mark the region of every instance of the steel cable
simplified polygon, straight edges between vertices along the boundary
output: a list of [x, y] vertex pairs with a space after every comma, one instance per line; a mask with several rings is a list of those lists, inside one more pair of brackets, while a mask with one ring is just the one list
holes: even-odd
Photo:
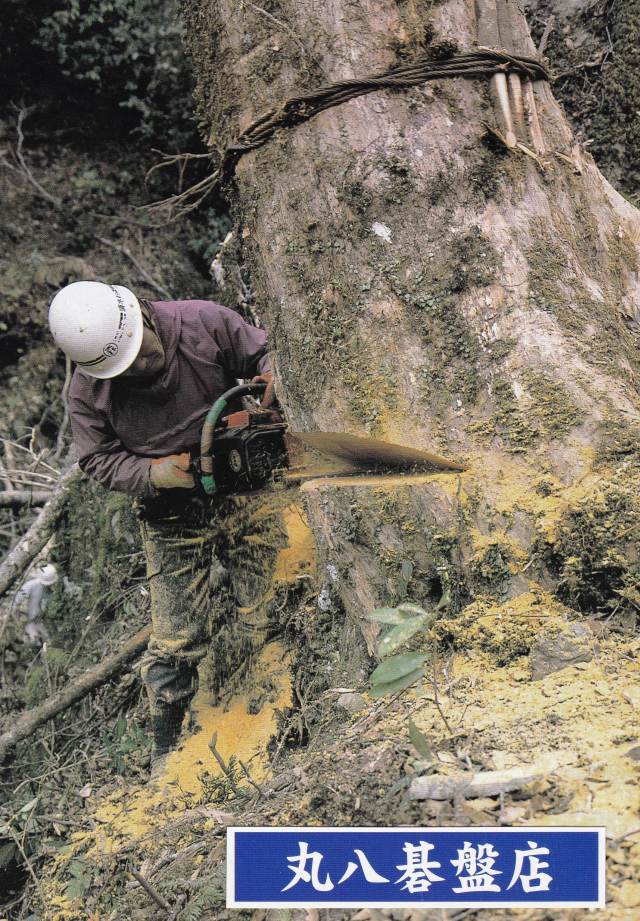
[[488, 49], [479, 49], [440, 60], [426, 58], [396, 67], [382, 74], [339, 81], [321, 86], [310, 92], [291, 97], [278, 107], [264, 114], [250, 125], [224, 153], [219, 170], [219, 181], [224, 182], [231, 178], [242, 155], [266, 144], [280, 128], [295, 126], [310, 119], [320, 112], [365, 94], [383, 89], [396, 89], [415, 86], [428, 81], [444, 78], [492, 76], [498, 73], [518, 73], [532, 80], [549, 80], [549, 75], [543, 64], [536, 59]]
[[[233, 178], [237, 164], [244, 154], [264, 146], [280, 129], [294, 127], [309, 120], [322, 111], [363, 95], [385, 89], [397, 90], [444, 78], [467, 78], [490, 77], [502, 73], [517, 73], [532, 81], [549, 80], [550, 76], [544, 65], [538, 59], [480, 47], [473, 51], [456, 54], [444, 59], [434, 59], [425, 56], [413, 62], [393, 68], [383, 73], [362, 78], [353, 78], [322, 85], [311, 91], [288, 98], [279, 106], [261, 115], [224, 151], [218, 169], [207, 177], [181, 193], [147, 207], [157, 210], [168, 207], [180, 214], [193, 210], [215, 189], [219, 189]], [[167, 155], [165, 165], [177, 162], [181, 157]], [[187, 159], [192, 155], [183, 155]]]

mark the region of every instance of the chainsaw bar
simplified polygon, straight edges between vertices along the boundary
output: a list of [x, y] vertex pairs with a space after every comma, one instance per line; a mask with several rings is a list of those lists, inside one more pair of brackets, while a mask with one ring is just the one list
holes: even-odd
[[[305, 466], [304, 459], [301, 464], [298, 459], [300, 452], [299, 445], [310, 448], [318, 454], [330, 460], [347, 462], [344, 473], [353, 471], [360, 473], [369, 470], [380, 473], [386, 470], [455, 471], [461, 472], [467, 469], [464, 465], [432, 453], [372, 438], [368, 438], [339, 432], [315, 432], [313, 433], [287, 433], [285, 437], [292, 467], [303, 471]], [[341, 475], [340, 470], [334, 475]]]

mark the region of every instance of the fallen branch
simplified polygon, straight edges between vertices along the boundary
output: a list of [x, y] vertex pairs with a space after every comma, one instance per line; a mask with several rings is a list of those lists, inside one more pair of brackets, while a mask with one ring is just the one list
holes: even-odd
[[86, 696], [94, 689], [104, 684], [120, 671], [128, 662], [139, 654], [146, 648], [152, 628], [148, 626], [141, 630], [123, 644], [118, 651], [85, 672], [39, 706], [22, 714], [15, 722], [12, 728], [0, 735], [0, 765], [5, 760], [10, 750], [19, 742], [30, 736], [38, 727]]
[[461, 795], [467, 798], [489, 797], [518, 790], [527, 785], [541, 779], [544, 774], [540, 771], [525, 771], [521, 768], [512, 768], [507, 770], [451, 775], [446, 776], [436, 774], [431, 776], [413, 778], [408, 792], [409, 800], [448, 800]]
[[124, 255], [134, 266], [150, 287], [157, 291], [160, 295], [165, 297], [171, 301], [172, 295], [168, 289], [154, 278], [126, 246], [96, 235], [96, 239], [104, 245], [117, 251]]
[[549, 38], [555, 27], [555, 16], [551, 15], [547, 22], [538, 47], [538, 53], [541, 57], [545, 53]]
[[132, 868], [130, 872], [155, 903], [167, 913], [171, 913], [172, 911], [171, 907], [167, 901], [157, 891], [148, 880], [144, 877], [136, 869]]
[[35, 491], [25, 490], [21, 491], [15, 490], [6, 490], [0, 493], [0, 508], [19, 508], [25, 506], [43, 506], [52, 496], [52, 491]]
[[587, 71], [600, 68], [605, 63], [608, 56], [608, 52], [602, 52], [597, 58], [577, 64], [574, 66], [556, 75], [555, 82], [583, 71]]
[[[7, 823], [4, 827], [12, 839], [15, 845], [18, 850], [32, 880], [43, 906], [46, 904], [39, 880], [35, 872], [27, 854], [24, 849], [24, 841], [21, 841], [11, 826], [11, 823]], [[31, 819], [34, 810], [32, 809], [29, 819]]]
[[547, 170], [548, 164], [540, 157], [521, 142], [510, 143], [502, 133], [487, 123], [483, 123], [483, 127], [501, 143], [510, 153], [514, 153], [518, 150], [535, 161], [544, 174]]
[[218, 763], [223, 773], [228, 779], [230, 785], [233, 791], [237, 796], [240, 792], [234, 778], [232, 770], [226, 763], [218, 751], [216, 746], [217, 744], [217, 731], [213, 733], [213, 734], [208, 746], [214, 757]]
[[248, 782], [255, 788], [258, 793], [260, 797], [263, 797], [263, 792], [260, 786], [252, 779], [248, 769], [242, 760], [238, 758], [238, 761], [243, 771]]
[[616, 847], [624, 840], [629, 837], [634, 836], [640, 834], [640, 828], [636, 828], [617, 837], [612, 839], [612, 846]]
[[60, 479], [53, 494], [27, 532], [14, 548], [9, 553], [0, 566], [0, 596], [4, 595], [48, 541], [65, 507], [68, 492], [71, 485], [79, 480], [83, 474], [77, 466], [73, 465]]

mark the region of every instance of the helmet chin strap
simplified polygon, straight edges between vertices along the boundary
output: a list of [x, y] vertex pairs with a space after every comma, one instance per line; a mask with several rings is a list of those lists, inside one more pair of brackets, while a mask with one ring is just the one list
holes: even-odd
[[147, 300], [139, 300], [144, 326], [152, 330], [159, 339], [160, 339], [158, 328], [156, 322], [151, 305]]
[[[151, 306], [148, 301], [140, 300], [140, 306], [144, 328], [148, 330], [152, 333], [156, 341], [153, 348], [153, 354], [162, 355], [163, 359], [165, 355], [164, 349]], [[154, 372], [150, 375], [147, 373], [131, 373], [131, 367], [124, 372], [120, 376], [130, 381], [146, 381], [152, 377], [155, 377], [158, 372]], [[150, 353], [147, 348], [146, 357], [150, 357]], [[132, 364], [135, 365], [138, 355]], [[141, 343], [141, 351], [143, 347], [143, 343]]]

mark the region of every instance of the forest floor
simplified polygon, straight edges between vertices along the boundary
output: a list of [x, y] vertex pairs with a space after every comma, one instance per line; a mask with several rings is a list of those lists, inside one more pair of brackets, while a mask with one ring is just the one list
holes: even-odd
[[[149, 729], [135, 669], [38, 733], [5, 769], [1, 780], [0, 877], [7, 917], [61, 921], [165, 917], [131, 872], [135, 869], [168, 904], [178, 920], [243, 917], [257, 921], [277, 913], [225, 911], [225, 828], [229, 825], [604, 825], [607, 829], [608, 908], [588, 913], [597, 921], [633, 921], [640, 912], [640, 793], [640, 695], [637, 682], [640, 641], [628, 623], [611, 618], [582, 618], [563, 667], [537, 678], [550, 645], [575, 623], [533, 578], [518, 596], [473, 609], [441, 633], [438, 656], [422, 686], [381, 701], [367, 697], [367, 681], [344, 685], [339, 665], [322, 657], [323, 640], [336, 626], [319, 598], [312, 540], [300, 509], [287, 512], [289, 543], [275, 563], [268, 615], [277, 625], [251, 657], [250, 664], [216, 699], [202, 686], [191, 722], [163, 777], [149, 781]], [[209, 229], [199, 222], [157, 227], [137, 211], [145, 171], [137, 157], [124, 164], [119, 150], [92, 151], [48, 142], [45, 133], [25, 122], [27, 171], [0, 170], [1, 192], [10, 209], [2, 231], [0, 335], [3, 343], [1, 413], [3, 436], [37, 454], [53, 448], [64, 416], [60, 393], [66, 368], [46, 336], [46, 304], [56, 289], [72, 277], [118, 278], [150, 298], [212, 296], [204, 253], [211, 242]], [[55, 592], [46, 620], [52, 635], [49, 659], [25, 643], [17, 623], [4, 631], [0, 642], [3, 722], [7, 723], [108, 653], [149, 619], [141, 549], [129, 503], [82, 483], [63, 524], [68, 541], [50, 550], [65, 577]], [[493, 796], [419, 800], [412, 793], [413, 779], [515, 769], [538, 777], [516, 790]], [[382, 918], [441, 921], [442, 911], [363, 910], [281, 911], [281, 919], [377, 921]], [[573, 921], [586, 915], [583, 910], [492, 911], [491, 918], [524, 921]], [[30, 511], [1, 514], [3, 552], [34, 517]], [[566, 66], [579, 68], [595, 54], [590, 34]], [[1, 124], [3, 145], [17, 146], [15, 118]], [[409, 733], [411, 721], [429, 743], [419, 751]], [[470, 909], [447, 917], [483, 917]], [[227, 768], [223, 771], [210, 746], [216, 732], [215, 749]]]
[[[244, 689], [221, 707], [212, 706], [203, 691], [196, 702], [196, 726], [170, 760], [164, 776], [152, 782], [132, 783], [118, 778], [95, 790], [66, 817], [78, 821], [79, 828], [67, 837], [67, 846], [44, 869], [41, 880], [51, 919], [85, 918], [90, 909], [101, 916], [155, 918], [155, 905], [123, 868], [134, 866], [187, 919], [201, 908], [206, 917], [232, 917], [238, 912], [224, 912], [224, 830], [227, 825], [440, 825], [605, 826], [608, 832], [608, 907], [589, 916], [608, 921], [634, 918], [640, 905], [638, 821], [640, 798], [638, 793], [639, 743], [637, 668], [640, 640], [615, 634], [592, 640], [593, 657], [533, 682], [527, 655], [500, 666], [500, 645], [491, 653], [475, 648], [471, 638], [466, 652], [448, 655], [434, 672], [438, 679], [393, 701], [373, 702], [362, 693], [366, 688], [328, 689], [324, 700], [307, 701], [307, 706], [333, 707], [340, 722], [270, 766], [265, 756], [277, 736], [275, 711], [288, 707], [292, 679], [281, 644], [272, 642], [258, 655]], [[503, 771], [515, 768], [538, 777], [518, 790], [493, 796], [414, 800], [410, 781], [420, 777], [470, 777], [481, 771]], [[496, 912], [495, 917], [582, 918], [583, 910]], [[416, 751], [407, 732], [410, 719], [428, 740], [430, 756]], [[233, 773], [231, 781], [218, 766], [208, 745], [216, 731], [216, 748]], [[322, 913], [329, 918], [353, 918], [354, 912], [333, 910]], [[417, 918], [442, 918], [442, 912], [413, 912]], [[384, 912], [385, 917], [408, 918], [412, 912]], [[250, 771], [251, 783], [237, 767], [240, 760]], [[271, 699], [264, 700], [264, 680], [271, 686]], [[544, 605], [536, 628], [544, 628]], [[256, 920], [261, 912], [241, 913]], [[256, 714], [255, 695], [263, 699]]]
[[[314, 672], [326, 671], [327, 663], [304, 655], [305, 639], [325, 630], [326, 619], [318, 605], [312, 538], [301, 513], [289, 508], [289, 545], [280, 552], [274, 574], [274, 606], [286, 609], [295, 626], [256, 651], [239, 687], [220, 706], [204, 688], [196, 700], [195, 726], [185, 726], [178, 751], [170, 759], [164, 775], [152, 781], [117, 777], [96, 788], [68, 814], [77, 825], [56, 857], [44, 866], [40, 881], [52, 920], [79, 919], [89, 916], [153, 919], [157, 906], [130, 874], [134, 867], [172, 907], [178, 918], [263, 918], [265, 912], [224, 910], [225, 853], [224, 834], [227, 825], [312, 825], [605, 826], [607, 831], [607, 909], [588, 913], [599, 921], [622, 921], [636, 917], [640, 902], [639, 788], [640, 732], [637, 674], [640, 639], [619, 624], [580, 620], [577, 646], [556, 645], [576, 621], [533, 581], [530, 591], [479, 611], [473, 605], [453, 622], [443, 619], [440, 633], [448, 635], [421, 686], [388, 699], [374, 700], [367, 696], [367, 682], [346, 688], [333, 677], [315, 697], [304, 692]], [[445, 800], [417, 798], [417, 778], [468, 778], [485, 771], [521, 773], [530, 780], [493, 796], [456, 795]], [[322, 910], [325, 919], [442, 919], [441, 910]], [[494, 911], [492, 917], [567, 921], [583, 917], [585, 910]], [[409, 728], [411, 721], [423, 738], [417, 749]], [[304, 919], [309, 913], [293, 909], [286, 917]], [[210, 749], [213, 733], [223, 769]], [[482, 917], [469, 909], [449, 916]], [[553, 658], [559, 647], [565, 662]]]

